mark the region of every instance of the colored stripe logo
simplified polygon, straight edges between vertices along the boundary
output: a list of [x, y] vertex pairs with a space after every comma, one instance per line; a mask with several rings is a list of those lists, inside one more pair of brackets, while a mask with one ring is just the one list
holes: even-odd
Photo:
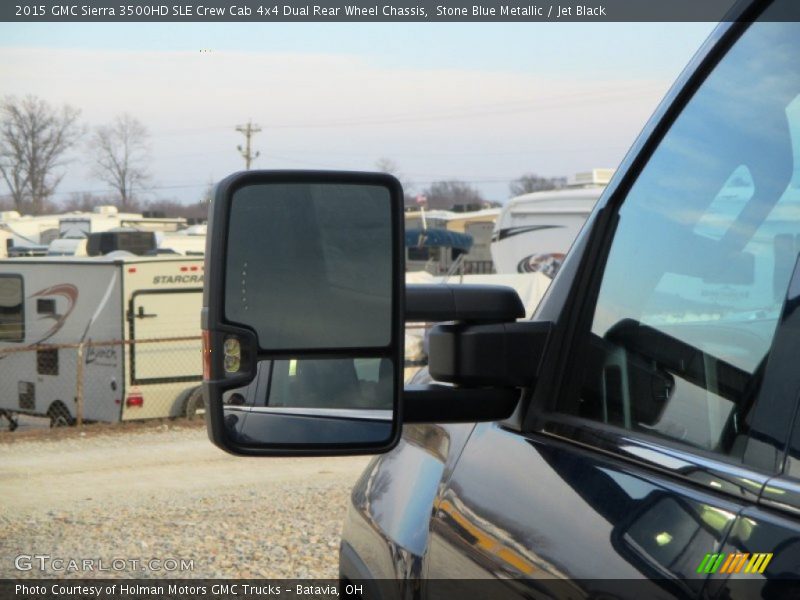
[[727, 574], [742, 573], [763, 573], [774, 555], [771, 553], [753, 553], [755, 554], [742, 553], [718, 554], [706, 554], [697, 569], [697, 573], [713, 574], [717, 572]]

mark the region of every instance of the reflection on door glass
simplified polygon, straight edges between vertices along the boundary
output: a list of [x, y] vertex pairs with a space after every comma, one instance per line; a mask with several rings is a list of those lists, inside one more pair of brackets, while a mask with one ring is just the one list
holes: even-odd
[[742, 455], [748, 415], [754, 405], [778, 319], [800, 248], [800, 35], [800, 23], [763, 23], [753, 24], [703, 84], [666, 135], [626, 198], [605, 270], [588, 342], [589, 354], [581, 397], [565, 409], [581, 416], [674, 439], [723, 454]]
[[725, 183], [720, 191], [712, 201], [708, 209], [701, 215], [694, 228], [694, 232], [719, 241], [729, 229], [753, 195], [754, 191], [754, 185], [749, 171], [746, 165], [739, 165]]

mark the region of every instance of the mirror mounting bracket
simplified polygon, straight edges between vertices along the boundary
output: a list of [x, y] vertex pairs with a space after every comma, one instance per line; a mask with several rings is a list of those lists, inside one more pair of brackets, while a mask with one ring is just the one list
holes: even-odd
[[406, 285], [406, 322], [448, 322], [435, 325], [428, 334], [428, 365], [430, 376], [439, 383], [423, 386], [406, 385], [403, 393], [404, 423], [447, 423], [493, 421], [508, 419], [516, 408], [522, 388], [532, 386], [538, 377], [544, 351], [553, 328], [550, 322], [516, 321], [525, 316], [524, 306], [516, 291], [511, 287], [488, 285]]
[[549, 322], [526, 321], [518, 322], [485, 324], [447, 323], [434, 326], [429, 335], [429, 373], [434, 380], [469, 387], [488, 386], [502, 388], [527, 387], [533, 385], [538, 377], [543, 357], [553, 324]]

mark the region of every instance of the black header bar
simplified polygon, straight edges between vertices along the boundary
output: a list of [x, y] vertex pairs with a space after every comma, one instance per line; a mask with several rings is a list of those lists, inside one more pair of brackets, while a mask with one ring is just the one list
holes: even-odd
[[414, 2], [405, 1], [357, 0], [342, 1], [317, 0], [310, 2], [296, 0], [272, 2], [268, 0], [108, 0], [8, 0], [0, 3], [0, 21], [13, 22], [562, 22], [713, 22], [738, 19], [739, 9], [731, 12], [731, 8], [742, 2], [731, 0], [561, 0], [538, 2], [527, 0], [476, 1], [472, 0], [421, 0]]

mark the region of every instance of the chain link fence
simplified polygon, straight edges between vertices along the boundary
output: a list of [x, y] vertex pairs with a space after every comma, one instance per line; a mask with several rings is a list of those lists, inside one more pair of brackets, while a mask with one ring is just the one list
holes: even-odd
[[193, 418], [203, 412], [204, 408], [200, 387], [202, 367], [201, 354], [201, 337], [197, 335], [124, 340], [89, 341], [65, 344], [48, 344], [0, 350], [0, 414], [10, 429], [16, 429], [19, 414], [47, 417], [52, 427], [98, 422], [112, 423], [131, 420], [173, 417]]
[[[12, 431], [17, 428], [21, 414], [47, 418], [51, 427], [82, 426], [86, 423], [115, 423], [134, 420], [181, 417], [193, 419], [202, 415], [205, 408], [200, 388], [202, 373], [201, 340], [200, 335], [143, 338], [128, 340], [87, 341], [76, 343], [52, 344], [0, 349], [0, 427], [5, 426]], [[404, 377], [406, 382], [428, 363], [425, 338], [430, 325], [409, 323], [406, 329], [406, 351]], [[47, 425], [47, 421], [41, 420], [39, 426]]]

